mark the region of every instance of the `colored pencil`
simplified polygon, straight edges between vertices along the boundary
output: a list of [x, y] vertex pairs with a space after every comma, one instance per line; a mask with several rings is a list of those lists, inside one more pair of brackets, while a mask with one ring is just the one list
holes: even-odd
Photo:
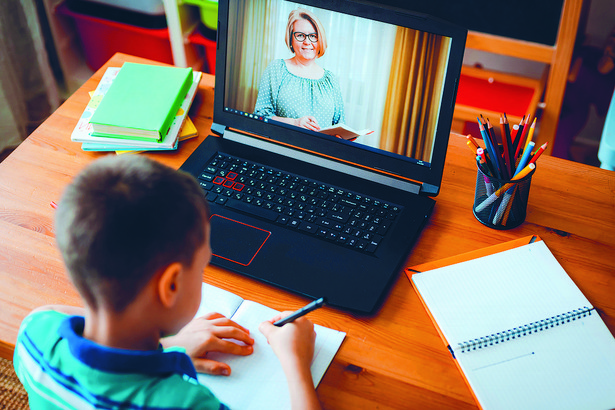
[[503, 179], [502, 178], [497, 159], [497, 154], [491, 144], [491, 141], [483, 124], [480, 119], [477, 118], [480, 132], [486, 147], [487, 155], [488, 160], [491, 164], [492, 169], [495, 171], [495, 177], [499, 179]]
[[544, 151], [545, 150], [547, 146], [547, 142], [545, 142], [534, 154], [531, 159], [530, 158], [529, 164], [534, 164], [536, 161]]
[[490, 136], [492, 145], [494, 150], [494, 153], [497, 158], [498, 163], [500, 171], [503, 179], [508, 179], [512, 176], [507, 172], [507, 168], [504, 161], [503, 157], [503, 153], [500, 151], [498, 142], [494, 132], [493, 125], [491, 124], [489, 119], [487, 119], [487, 127], [488, 135]]
[[502, 116], [500, 116], [500, 125], [502, 142], [504, 158], [507, 170], [509, 176], [512, 175], [512, 171], [514, 166], [514, 159], [511, 151], [512, 149], [509, 138], [507, 138], [504, 124], [504, 120]]

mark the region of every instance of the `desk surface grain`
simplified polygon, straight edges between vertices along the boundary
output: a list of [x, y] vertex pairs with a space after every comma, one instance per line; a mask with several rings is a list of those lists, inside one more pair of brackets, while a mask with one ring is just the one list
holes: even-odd
[[[533, 234], [541, 236], [564, 268], [601, 315], [611, 332], [615, 331], [615, 173], [547, 156], [539, 158], [530, 193], [526, 222], [513, 230], [499, 231], [485, 227], [476, 220], [471, 212], [476, 172], [474, 161], [462, 137], [451, 134], [441, 192], [432, 215], [408, 259], [409, 265], [435, 260]], [[32, 308], [49, 303], [80, 305], [81, 301], [69, 281], [54, 242], [52, 201], [58, 201], [64, 188], [83, 167], [104, 154], [81, 151], [80, 144], [70, 142], [70, 134], [88, 101], [88, 91], [94, 90], [107, 66], [120, 66], [125, 61], [150, 62], [139, 58], [118, 54], [96, 73], [14, 151], [0, 166], [0, 356], [11, 357], [20, 322]], [[381, 309], [373, 317], [361, 317], [328, 308], [320, 309], [309, 316], [314, 322], [347, 332], [347, 338], [318, 388], [318, 395], [325, 408], [336, 409], [374, 408], [477, 408], [472, 395], [406, 277], [401, 272]], [[306, 302], [301, 298], [210, 265], [204, 272], [205, 281], [279, 310], [297, 309]], [[213, 76], [204, 75], [190, 115], [199, 130], [199, 137], [182, 143], [177, 151], [146, 155], [177, 169], [207, 135], [212, 121]]]

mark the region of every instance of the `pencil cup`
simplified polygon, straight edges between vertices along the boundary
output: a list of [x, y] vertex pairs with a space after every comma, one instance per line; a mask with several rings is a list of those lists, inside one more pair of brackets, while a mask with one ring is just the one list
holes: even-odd
[[489, 176], [482, 172], [480, 167], [477, 167], [477, 174], [473, 212], [478, 221], [487, 226], [496, 229], [511, 229], [520, 225], [525, 220], [532, 175], [535, 171], [535, 168], [526, 176], [517, 180], [502, 180]]

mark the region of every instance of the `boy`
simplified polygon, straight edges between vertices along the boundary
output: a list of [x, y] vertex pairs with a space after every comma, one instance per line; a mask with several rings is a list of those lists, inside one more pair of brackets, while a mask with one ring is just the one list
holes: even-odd
[[[50, 306], [36, 309], [23, 320], [13, 357], [16, 372], [28, 392], [31, 409], [47, 408], [226, 409], [207, 388], [198, 384], [195, 370], [214, 374], [229, 375], [231, 370], [227, 364], [208, 360], [206, 354], [213, 351], [241, 355], [251, 355], [253, 342], [247, 330], [219, 314], [210, 314], [191, 321], [200, 305], [202, 274], [210, 259], [208, 211], [200, 186], [192, 177], [141, 156], [108, 156], [94, 162], [75, 178], [63, 194], [55, 216], [56, 239], [71, 279], [86, 307]], [[260, 325], [260, 329], [281, 362], [288, 381], [293, 407], [319, 408], [310, 373], [310, 363], [313, 356], [315, 336], [312, 323], [303, 318], [281, 327], [271, 324], [288, 312]], [[242, 341], [241, 345], [227, 339]]]

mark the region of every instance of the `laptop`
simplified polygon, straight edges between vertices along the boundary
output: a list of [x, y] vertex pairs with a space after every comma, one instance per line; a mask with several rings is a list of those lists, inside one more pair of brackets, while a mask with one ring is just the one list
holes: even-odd
[[306, 0], [291, 2], [280, 0], [219, 0], [218, 5], [217, 49], [212, 134], [207, 137], [180, 168], [197, 177], [210, 203], [212, 264], [311, 299], [324, 298], [329, 306], [364, 315], [374, 314], [382, 304], [433, 210], [441, 182], [467, 30], [431, 17], [368, 3], [350, 1]]

